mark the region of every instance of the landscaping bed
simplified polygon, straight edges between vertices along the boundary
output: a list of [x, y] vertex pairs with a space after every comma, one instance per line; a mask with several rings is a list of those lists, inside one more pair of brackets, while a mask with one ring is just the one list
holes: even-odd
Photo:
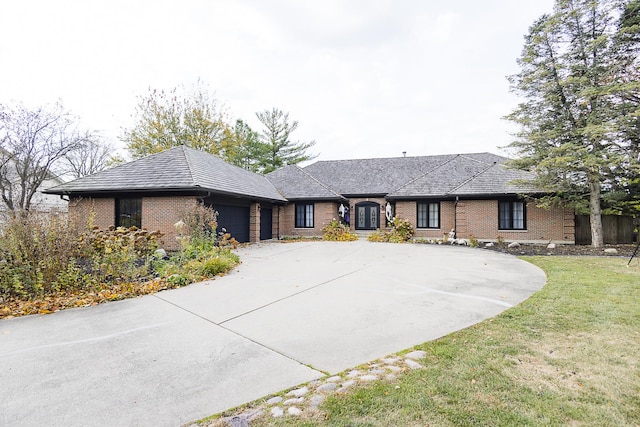
[[[510, 254], [518, 256], [551, 256], [555, 255], [562, 256], [612, 256], [625, 257], [629, 258], [633, 253], [636, 246], [628, 244], [624, 245], [607, 245], [601, 248], [595, 248], [591, 246], [583, 245], [557, 245], [552, 249], [547, 247], [547, 245], [533, 244], [521, 244], [517, 247], [510, 248], [507, 244], [498, 245], [498, 243], [493, 246], [486, 246], [482, 245], [481, 248]], [[610, 251], [614, 248], [616, 252]], [[605, 249], [611, 250], [606, 252]]]
[[135, 228], [111, 227], [105, 230], [83, 224], [73, 218], [44, 216], [26, 214], [8, 219], [0, 228], [0, 319], [33, 314], [46, 314], [69, 308], [90, 306], [106, 302], [136, 297], [179, 287], [225, 274], [239, 263], [239, 257], [229, 249], [237, 247], [238, 242], [227, 233], [216, 234], [216, 213], [202, 205], [183, 213], [183, 220], [179, 220], [180, 248], [169, 256], [161, 247], [162, 232]]

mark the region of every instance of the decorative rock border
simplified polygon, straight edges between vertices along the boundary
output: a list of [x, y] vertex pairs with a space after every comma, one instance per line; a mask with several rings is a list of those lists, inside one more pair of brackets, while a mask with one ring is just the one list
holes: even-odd
[[310, 414], [317, 414], [319, 405], [332, 393], [342, 393], [347, 391], [353, 386], [359, 383], [366, 383], [379, 380], [393, 381], [397, 379], [397, 374], [413, 369], [419, 369], [424, 367], [419, 361], [426, 357], [426, 351], [416, 350], [403, 355], [393, 355], [368, 363], [365, 368], [355, 369], [346, 372], [310, 382], [303, 386], [291, 390], [282, 395], [270, 396], [261, 402], [255, 401], [255, 406], [240, 413], [229, 417], [222, 418], [223, 422], [232, 427], [249, 427], [252, 420], [265, 414], [274, 418], [287, 417], [297, 417], [306, 413]]

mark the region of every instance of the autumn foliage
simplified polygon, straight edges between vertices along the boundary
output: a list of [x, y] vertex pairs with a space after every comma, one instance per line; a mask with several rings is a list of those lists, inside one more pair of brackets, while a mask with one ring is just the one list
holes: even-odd
[[391, 229], [387, 231], [381, 230], [377, 230], [368, 236], [368, 240], [374, 242], [382, 242], [401, 243], [409, 241], [414, 234], [414, 229], [409, 221], [399, 218], [393, 218]]
[[348, 226], [335, 219], [333, 219], [330, 223], [325, 225], [322, 229], [323, 235], [323, 240], [332, 241], [351, 241], [358, 240], [358, 235], [351, 232]]
[[219, 243], [216, 238], [215, 225], [207, 222], [216, 215], [199, 206], [198, 212], [185, 214], [191, 233], [187, 230], [183, 236], [183, 245], [181, 250], [169, 256], [156, 250], [161, 246], [162, 233], [156, 231], [150, 232], [145, 229], [113, 227], [103, 230], [81, 224], [65, 215], [60, 216], [27, 214], [9, 218], [0, 226], [0, 317], [51, 312], [66, 308], [85, 306], [147, 294], [188, 284], [227, 272], [239, 262], [238, 256], [219, 244], [230, 242], [230, 236], [224, 236]]

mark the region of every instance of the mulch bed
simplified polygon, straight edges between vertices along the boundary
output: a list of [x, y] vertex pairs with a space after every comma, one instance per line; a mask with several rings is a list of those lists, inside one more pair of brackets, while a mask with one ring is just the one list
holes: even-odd
[[[580, 245], [558, 245], [553, 249], [548, 249], [546, 245], [526, 244], [522, 244], [518, 247], [510, 248], [505, 245], [496, 245], [490, 247], [480, 246], [484, 249], [520, 256], [522, 255], [537, 256], [605, 256], [623, 257], [630, 258], [634, 251], [637, 245], [606, 245], [601, 248], [593, 248], [592, 246]], [[613, 248], [617, 250], [617, 253], [608, 253], [604, 250], [608, 248]], [[635, 256], [640, 256], [640, 252]]]

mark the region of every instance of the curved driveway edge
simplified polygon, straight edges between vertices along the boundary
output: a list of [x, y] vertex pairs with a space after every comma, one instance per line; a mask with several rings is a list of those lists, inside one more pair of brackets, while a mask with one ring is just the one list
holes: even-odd
[[447, 334], [493, 316], [526, 299], [545, 284], [547, 278], [539, 268], [513, 257], [485, 250], [446, 246], [387, 244], [360, 241], [347, 243], [330, 242], [264, 243], [237, 249], [243, 264], [225, 277], [154, 295], [94, 307], [0, 321], [0, 425], [176, 425], [222, 411], [284, 389], [373, 360]]

